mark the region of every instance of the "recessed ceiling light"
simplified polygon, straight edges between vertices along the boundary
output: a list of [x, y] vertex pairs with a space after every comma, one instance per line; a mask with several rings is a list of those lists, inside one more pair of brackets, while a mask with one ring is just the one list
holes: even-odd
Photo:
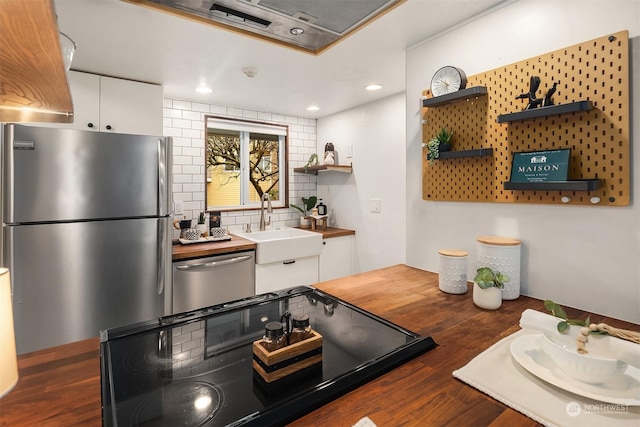
[[289, 32], [293, 35], [300, 35], [304, 33], [304, 30], [301, 28], [297, 27], [294, 27], [289, 30]]
[[308, 109], [306, 110], [311, 111], [318, 111], [319, 109], [319, 107], [314, 105], [312, 105], [306, 108]]
[[383, 86], [380, 84], [371, 84], [365, 87], [365, 89], [369, 91], [375, 91], [381, 89]]
[[199, 86], [195, 88], [196, 92], [204, 94], [211, 93], [212, 91], [212, 89], [208, 87], [204, 86]]

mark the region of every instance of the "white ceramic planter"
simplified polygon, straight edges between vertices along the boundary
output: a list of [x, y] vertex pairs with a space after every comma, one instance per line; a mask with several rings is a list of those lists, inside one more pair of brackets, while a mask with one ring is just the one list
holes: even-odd
[[478, 267], [488, 267], [495, 271], [498, 271], [509, 276], [510, 280], [504, 284], [506, 286], [502, 290], [502, 296], [504, 300], [513, 300], [518, 298], [520, 294], [520, 284], [521, 244], [519, 240], [511, 238], [492, 236], [482, 236], [477, 238], [477, 263]]
[[300, 220], [300, 228], [307, 229], [311, 228], [311, 218], [307, 217], [302, 217], [301, 215]]
[[196, 227], [202, 237], [207, 237], [209, 234], [206, 224], [197, 224]]
[[501, 306], [502, 302], [502, 291], [500, 288], [494, 287], [483, 289], [478, 286], [477, 283], [474, 283], [473, 290], [473, 301], [475, 305], [481, 308], [489, 310], [496, 310]]

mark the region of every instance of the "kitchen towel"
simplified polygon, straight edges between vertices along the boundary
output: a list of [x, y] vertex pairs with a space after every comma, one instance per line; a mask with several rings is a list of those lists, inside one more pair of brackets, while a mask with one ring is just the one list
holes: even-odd
[[569, 426], [578, 425], [582, 427], [616, 427], [637, 426], [640, 418], [640, 407], [608, 404], [574, 394], [552, 385], [540, 379], [523, 368], [511, 355], [510, 345], [517, 338], [526, 334], [540, 334], [535, 330], [522, 329], [498, 342], [471, 360], [468, 364], [452, 373], [454, 377], [466, 383], [545, 426]]

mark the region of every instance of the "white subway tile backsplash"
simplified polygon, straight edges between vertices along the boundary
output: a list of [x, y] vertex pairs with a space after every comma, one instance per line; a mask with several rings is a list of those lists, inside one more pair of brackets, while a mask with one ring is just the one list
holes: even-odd
[[173, 157], [173, 164], [184, 165], [189, 165], [193, 163], [193, 157], [189, 156], [175, 155]]
[[183, 129], [183, 136], [187, 138], [191, 138], [195, 139], [204, 138], [203, 133], [201, 130], [203, 127], [203, 125], [199, 123], [198, 128], [187, 129]]
[[[185, 174], [195, 175], [199, 175], [204, 173], [202, 166], [198, 165], [183, 165], [182, 168], [182, 173]], [[173, 172], [175, 175], [175, 170]]]
[[192, 102], [192, 107], [193, 111], [197, 112], [208, 113], [210, 112], [210, 107], [208, 104]]
[[192, 102], [188, 101], [180, 100], [173, 100], [172, 105], [172, 107], [176, 109], [187, 110], [191, 110], [192, 108]]
[[201, 174], [202, 172], [201, 178], [205, 177], [204, 176], [204, 166], [205, 162], [204, 155], [204, 150], [200, 150], [202, 154], [199, 156], [193, 158], [193, 164], [195, 164], [203, 166], [202, 170]]
[[168, 127], [164, 126], [166, 127], [163, 127], [163, 134], [164, 136], [173, 137], [181, 137], [182, 135], [182, 131], [181, 129], [177, 129], [170, 126]]
[[238, 108], [231, 107], [227, 107], [227, 113], [225, 113], [229, 116], [236, 117], [243, 117], [243, 110]]
[[178, 119], [182, 118], [182, 111], [180, 110], [175, 109], [171, 108], [164, 108], [163, 111], [163, 118], [166, 119], [171, 119], [175, 118]]
[[258, 113], [254, 111], [243, 110], [242, 113], [242, 117], [246, 119], [252, 119], [254, 120], [258, 118]]
[[[316, 176], [293, 173], [292, 167], [304, 166], [312, 153], [316, 152], [316, 120], [270, 113], [175, 99], [164, 98], [163, 119], [164, 135], [173, 137], [173, 199], [184, 202], [184, 216], [193, 219], [200, 211], [205, 210], [205, 186], [204, 182], [205, 164], [204, 158], [205, 148], [205, 114], [264, 121], [289, 125], [289, 200], [294, 203], [300, 203], [300, 197], [312, 195], [316, 190]], [[222, 225], [234, 231], [244, 231], [245, 224], [251, 223], [253, 229], [257, 229], [260, 217], [258, 211], [254, 210], [222, 212]], [[276, 209], [271, 215], [271, 227], [296, 226], [299, 220], [299, 213], [291, 209]]]
[[184, 156], [188, 156], [192, 157], [192, 161], [199, 157], [202, 156], [203, 158], [204, 154], [204, 153], [202, 149], [198, 148], [188, 147], [183, 147], [182, 150], [182, 155]]
[[181, 184], [194, 182], [193, 181], [193, 175], [191, 174], [176, 174], [174, 171], [173, 178], [173, 182]]
[[191, 122], [190, 120], [180, 119], [173, 119], [172, 122], [172, 126], [173, 128], [186, 129], [191, 129]]
[[198, 121], [203, 122], [204, 118], [202, 113], [197, 111], [183, 111], [182, 118], [184, 119]]
[[223, 106], [211, 105], [210, 106], [210, 114], [215, 115], [227, 115], [227, 108]]
[[179, 136], [173, 137], [173, 147], [179, 146], [188, 147], [192, 146], [192, 140], [189, 138], [185, 138], [181, 135]]
[[[190, 183], [186, 184], [186, 182], [183, 186], [183, 191], [186, 192], [198, 192], [203, 191], [203, 186], [200, 184], [194, 183]], [[194, 200], [198, 200], [198, 199], [194, 193]]]

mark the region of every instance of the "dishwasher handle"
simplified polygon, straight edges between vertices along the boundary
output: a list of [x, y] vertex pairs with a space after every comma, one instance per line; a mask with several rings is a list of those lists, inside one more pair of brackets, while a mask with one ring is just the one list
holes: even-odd
[[249, 255], [240, 256], [231, 258], [224, 260], [193, 264], [185, 265], [180, 265], [176, 266], [177, 269], [184, 271], [192, 269], [207, 268], [213, 268], [226, 265], [233, 264], [249, 260], [252, 257]]

